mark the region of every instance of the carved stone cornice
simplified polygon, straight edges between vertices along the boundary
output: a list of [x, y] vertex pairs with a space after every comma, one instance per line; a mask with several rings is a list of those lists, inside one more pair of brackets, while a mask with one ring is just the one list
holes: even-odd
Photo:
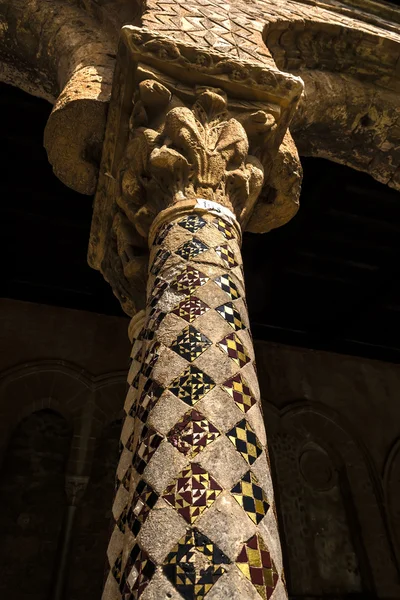
[[[278, 179], [277, 163], [288, 164], [279, 153], [280, 145], [288, 154], [287, 129], [302, 92], [301, 79], [245, 60], [234, 60], [220, 51], [207, 52], [192, 45], [179, 43], [145, 29], [127, 26], [122, 31], [99, 180], [95, 202], [88, 262], [103, 273], [129, 315], [142, 307], [147, 263], [147, 239], [150, 226], [156, 215], [166, 207], [202, 198], [216, 202], [234, 211], [243, 228], [255, 231], [266, 231], [288, 221], [297, 212], [298, 186], [291, 185], [289, 194], [270, 193], [268, 186], [270, 175]], [[291, 168], [291, 178], [299, 183], [302, 171]], [[283, 175], [282, 188], [289, 189]]]

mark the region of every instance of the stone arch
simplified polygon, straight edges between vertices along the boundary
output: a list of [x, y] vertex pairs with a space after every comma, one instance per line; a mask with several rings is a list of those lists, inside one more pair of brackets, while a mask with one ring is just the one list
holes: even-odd
[[95, 377], [76, 366], [65, 361], [35, 361], [14, 367], [3, 373], [0, 379], [0, 438], [3, 442], [3, 451], [11, 433], [22, 419], [33, 412], [44, 408], [58, 411], [70, 424], [74, 431], [74, 435], [79, 437], [83, 419], [90, 418], [91, 436], [95, 437], [99, 436], [104, 426], [111, 421], [122, 408], [125, 388], [126, 373], [110, 373]]
[[306, 85], [303, 98], [291, 125], [291, 131], [301, 155], [322, 157], [370, 173], [376, 180], [400, 190], [400, 136], [398, 130], [398, 95], [400, 88], [400, 80], [396, 66], [400, 51], [400, 36], [390, 31], [389, 24], [369, 28], [360, 22], [360, 27], [354, 27], [354, 20], [338, 18], [327, 10], [315, 15], [311, 8], [309, 17], [301, 18], [295, 14], [265, 24], [263, 40], [279, 68], [301, 77]]
[[398, 561], [400, 564], [400, 505], [399, 501], [400, 497], [400, 438], [398, 438], [393, 445], [386, 459], [383, 474], [385, 500], [388, 516], [391, 534]]
[[40, 3], [35, 0], [6, 0], [0, 4], [0, 80], [19, 87], [31, 94], [39, 96], [55, 104], [45, 131], [45, 147], [56, 175], [67, 185], [84, 194], [92, 194], [95, 189], [113, 73], [119, 30], [125, 21], [135, 22], [139, 13], [138, 3], [125, 1], [120, 2], [93, 0], [84, 3], [49, 0]]
[[[366, 449], [353, 433], [349, 424], [333, 411], [316, 402], [299, 401], [289, 405], [279, 412], [265, 403], [271, 453], [275, 467], [278, 505], [281, 509], [288, 567], [289, 592], [296, 594], [352, 593], [361, 594], [375, 589], [380, 597], [395, 597], [399, 594], [397, 569], [389, 539], [384, 511], [382, 505], [382, 485]], [[328, 529], [334, 522], [333, 536], [338, 535], [346, 558], [331, 579], [338, 588], [329, 590], [329, 574], [323, 572], [324, 565], [318, 565], [317, 556], [311, 561], [309, 554], [302, 556], [307, 550], [307, 525], [313, 517], [322, 523], [330, 509], [326, 508], [317, 516], [325, 501], [336, 516], [325, 523]], [[350, 577], [343, 577], [347, 563], [349, 567]], [[325, 535], [316, 529], [314, 538]], [[313, 571], [308, 574], [302, 570], [303, 566]], [[311, 580], [317, 588], [309, 590]], [[289, 589], [296, 585], [302, 589]], [[362, 575], [356, 577], [358, 568]], [[329, 543], [329, 534], [324, 542]], [[313, 506], [304, 502], [306, 498]], [[342, 590], [339, 589], [340, 575]]]

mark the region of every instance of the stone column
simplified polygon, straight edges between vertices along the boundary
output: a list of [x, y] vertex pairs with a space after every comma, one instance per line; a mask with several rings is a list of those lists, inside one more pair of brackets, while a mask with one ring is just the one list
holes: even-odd
[[[137, 60], [133, 85], [123, 81], [122, 70], [117, 69], [103, 161], [103, 174], [96, 200], [90, 262], [101, 269], [128, 312], [137, 309], [139, 282], [147, 280], [145, 312], [136, 317], [130, 329], [137, 338], [133, 347], [113, 513], [115, 521], [108, 552], [109, 570], [102, 600], [159, 600], [163, 599], [212, 600], [278, 600], [286, 598], [280, 546], [266, 440], [246, 303], [241, 253], [242, 227], [254, 218], [256, 203], [270, 168], [274, 146], [281, 144], [285, 129], [264, 105], [231, 98], [215, 82], [230, 88], [212, 57], [202, 57], [214, 66], [206, 86], [187, 86], [156, 71], [157, 61], [173, 61], [188, 48], [172, 50], [168, 44], [150, 38], [146, 31], [140, 60], [151, 54], [147, 65]], [[233, 81], [243, 66], [224, 63]], [[148, 277], [143, 274], [145, 240], [149, 244]], [[128, 33], [128, 46], [136, 48], [138, 33], [131, 28]], [[121, 65], [130, 55], [121, 50]], [[201, 65], [198, 84], [203, 82], [204, 69]], [[120, 131], [124, 143], [115, 142]], [[242, 98], [243, 89], [239, 86], [236, 93]]]

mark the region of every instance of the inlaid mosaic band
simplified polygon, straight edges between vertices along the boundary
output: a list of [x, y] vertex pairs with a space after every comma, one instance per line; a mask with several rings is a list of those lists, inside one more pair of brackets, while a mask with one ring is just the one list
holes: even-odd
[[279, 600], [286, 598], [265, 434], [246, 305], [238, 228], [227, 215], [195, 210], [162, 223], [152, 236], [145, 326], [133, 346], [125, 420], [121, 436], [121, 452], [113, 511], [115, 523], [108, 550], [109, 571], [102, 600], [208, 599]]

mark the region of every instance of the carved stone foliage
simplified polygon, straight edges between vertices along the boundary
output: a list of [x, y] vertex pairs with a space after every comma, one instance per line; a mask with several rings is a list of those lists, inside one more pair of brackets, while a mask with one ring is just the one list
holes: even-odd
[[[117, 198], [118, 205], [143, 237], [147, 238], [149, 228], [155, 217], [162, 209], [185, 200], [208, 199], [234, 210], [242, 221], [254, 204], [263, 184], [264, 170], [261, 161], [253, 156], [249, 156], [249, 144], [244, 126], [228, 113], [226, 94], [220, 90], [212, 88], [197, 89], [195, 103], [190, 108], [182, 105], [178, 97], [172, 95], [166, 86], [154, 80], [144, 80], [139, 86], [130, 123], [132, 132], [121, 167], [118, 172], [120, 189]], [[261, 130], [266, 137], [275, 124], [274, 118], [262, 110], [245, 117], [244, 124], [253, 129], [254, 136]], [[142, 127], [143, 123], [153, 123], [154, 127]], [[157, 131], [157, 121], [161, 125]]]
[[[89, 263], [103, 272], [129, 315], [142, 307], [147, 261], [146, 247], [149, 228], [157, 214], [168, 206], [184, 202], [195, 202], [199, 198], [216, 202], [234, 211], [243, 227], [256, 231], [264, 231], [283, 224], [297, 212], [301, 172], [295, 147], [288, 142], [287, 128], [302, 91], [301, 80], [249, 61], [235, 61], [220, 52], [198, 51], [194, 45], [180, 44], [143, 29], [125, 27], [120, 49], [108, 124], [100, 180], [96, 198], [89, 254]], [[274, 193], [264, 192], [272, 188], [265, 186], [254, 221], [252, 215], [265, 180], [269, 183], [270, 175], [274, 185]], [[287, 186], [287, 180], [296, 181], [298, 185]], [[294, 158], [292, 162], [286, 160], [289, 152]]]

